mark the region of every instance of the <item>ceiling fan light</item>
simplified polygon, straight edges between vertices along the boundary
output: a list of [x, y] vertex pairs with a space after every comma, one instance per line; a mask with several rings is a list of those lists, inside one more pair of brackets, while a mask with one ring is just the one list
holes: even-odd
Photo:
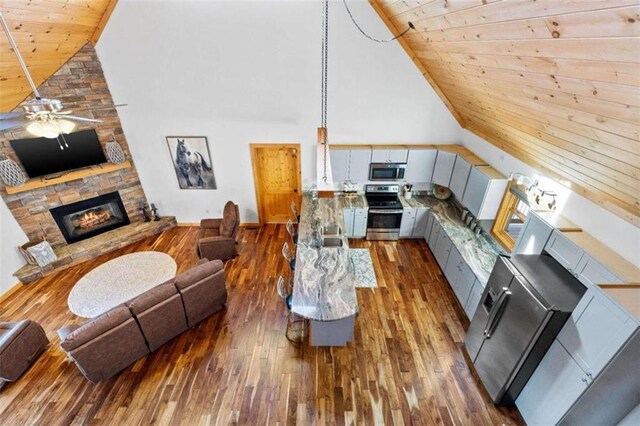
[[34, 135], [35, 136], [39, 137], [43, 137], [44, 136], [44, 132], [43, 125], [40, 121], [35, 121], [33, 122], [27, 126], [27, 131]]
[[56, 125], [52, 123], [45, 123], [43, 126], [44, 130], [43, 131], [43, 136], [46, 138], [55, 139], [59, 136], [60, 132], [60, 131]]
[[74, 129], [75, 129], [76, 125], [75, 123], [69, 120], [63, 119], [58, 119], [56, 122], [58, 128], [62, 133], [67, 134], [71, 133]]

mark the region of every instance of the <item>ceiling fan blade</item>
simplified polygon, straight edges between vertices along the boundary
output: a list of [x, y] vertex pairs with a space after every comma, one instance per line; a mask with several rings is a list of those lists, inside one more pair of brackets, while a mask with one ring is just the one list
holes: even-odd
[[128, 106], [128, 104], [124, 103], [126, 104], [105, 105], [99, 106], [92, 107], [94, 106], [88, 106], [70, 105], [69, 107], [73, 109], [84, 110], [88, 110], [92, 111], [92, 110], [113, 109]]
[[0, 131], [2, 131], [22, 126], [27, 124], [31, 121], [24, 117], [15, 117], [17, 118], [1, 119], [0, 120]]
[[55, 112], [55, 115], [68, 115], [72, 113], [72, 111], [59, 111]]
[[[103, 121], [101, 120], [84, 117], [69, 115], [63, 115], [57, 118], [69, 119], [77, 121], [89, 122], [98, 123], [102, 123]], [[54, 117], [56, 116], [55, 114]]]
[[21, 111], [16, 111], [18, 112], [0, 113], [0, 120], [5, 120], [12, 119], [20, 117], [22, 117], [26, 114], [25, 113]]

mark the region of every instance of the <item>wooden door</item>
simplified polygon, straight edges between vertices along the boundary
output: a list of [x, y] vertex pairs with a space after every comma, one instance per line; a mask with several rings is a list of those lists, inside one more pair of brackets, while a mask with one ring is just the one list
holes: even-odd
[[291, 202], [295, 201], [299, 212], [300, 210], [301, 178], [300, 171], [300, 144], [251, 144], [252, 159], [254, 175], [254, 179], [260, 224], [269, 223], [282, 223], [293, 217], [290, 207]]

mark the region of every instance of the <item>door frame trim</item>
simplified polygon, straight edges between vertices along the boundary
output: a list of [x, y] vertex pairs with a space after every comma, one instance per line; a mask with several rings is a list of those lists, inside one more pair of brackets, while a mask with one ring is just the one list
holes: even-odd
[[296, 176], [297, 184], [297, 190], [300, 197], [302, 195], [301, 178], [301, 143], [250, 143], [249, 145], [250, 149], [255, 193], [259, 225], [261, 226], [265, 223], [264, 220], [262, 197], [257, 179], [258, 172], [256, 160], [257, 158], [257, 151], [262, 148], [274, 148], [297, 149], [297, 157], [298, 161], [296, 162], [297, 170]]

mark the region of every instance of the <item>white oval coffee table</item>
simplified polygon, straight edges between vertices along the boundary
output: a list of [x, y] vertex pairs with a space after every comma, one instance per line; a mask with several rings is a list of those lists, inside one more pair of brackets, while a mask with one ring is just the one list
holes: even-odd
[[88, 273], [77, 282], [70, 292], [68, 299], [68, 304], [70, 311], [81, 317], [88, 318], [93, 318], [105, 312], [122, 303], [127, 301], [175, 276], [177, 268], [175, 260], [170, 256], [164, 253], [151, 251], [128, 254], [111, 260], [99, 266]]

